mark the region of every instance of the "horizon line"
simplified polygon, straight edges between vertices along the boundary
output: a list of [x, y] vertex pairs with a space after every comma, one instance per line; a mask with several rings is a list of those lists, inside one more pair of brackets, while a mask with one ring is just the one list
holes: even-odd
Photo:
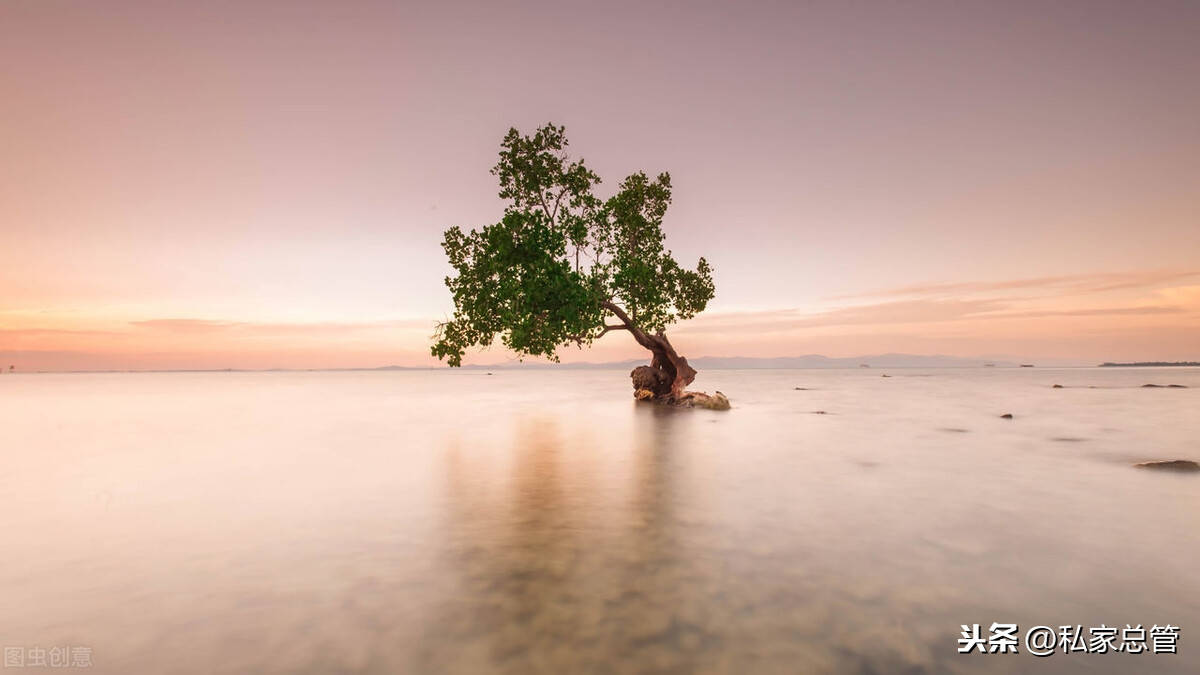
[[[364, 367], [260, 368], [182, 368], [118, 369], [12, 370], [0, 371], [0, 375], [37, 374], [124, 374], [147, 373], [258, 373], [281, 372], [369, 372], [392, 371], [515, 370], [532, 368], [595, 369], [622, 368], [635, 363], [640, 363], [645, 359], [628, 359], [619, 361], [561, 363], [541, 361], [494, 364], [466, 364], [457, 367], [446, 365], [416, 366], [388, 365]], [[1115, 362], [1109, 361], [1091, 364], [1054, 364], [1042, 365], [951, 356], [890, 353], [873, 356], [905, 356], [921, 358], [942, 358], [963, 361], [980, 361], [980, 365], [964, 364], [875, 365], [870, 364], [821, 366], [779, 366], [760, 368], [740, 368], [715, 365], [705, 367], [711, 370], [803, 370], [918, 369], [964, 369], [981, 368], [1020, 369], [1033, 367], [1045, 369], [1063, 369], [1117, 367], [1200, 367], [1200, 360]], [[735, 359], [747, 361], [768, 361], [782, 359], [823, 358], [832, 361], [855, 361], [861, 357], [830, 357], [818, 354], [808, 354], [800, 356], [780, 357], [696, 357], [691, 362], [721, 359]]]

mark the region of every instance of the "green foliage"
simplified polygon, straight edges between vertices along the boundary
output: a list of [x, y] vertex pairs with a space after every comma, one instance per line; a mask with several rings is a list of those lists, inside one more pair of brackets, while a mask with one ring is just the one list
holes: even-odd
[[439, 325], [432, 354], [458, 367], [467, 348], [490, 346], [498, 336], [504, 345], [518, 354], [556, 359], [556, 348], [570, 344], [587, 345], [609, 330], [605, 328], [606, 303], [620, 307], [630, 320], [619, 327], [651, 334], [702, 311], [715, 294], [710, 265], [701, 257], [695, 270], [683, 269], [665, 248], [661, 222], [671, 201], [671, 178], [664, 172], [651, 181], [642, 171], [625, 178], [616, 194], [604, 202], [592, 193], [600, 178], [580, 160], [570, 161], [563, 126], [545, 125], [528, 137], [511, 128], [503, 140], [498, 163], [492, 171], [500, 180], [500, 197], [508, 201], [502, 221], [467, 233], [457, 226], [447, 230], [442, 245], [456, 274], [445, 279], [455, 302], [454, 318]]

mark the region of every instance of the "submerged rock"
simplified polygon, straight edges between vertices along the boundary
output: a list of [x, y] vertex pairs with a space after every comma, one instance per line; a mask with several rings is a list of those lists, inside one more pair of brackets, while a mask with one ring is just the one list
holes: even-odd
[[1006, 419], [1010, 420], [1014, 418], [1013, 414], [1009, 413], [1005, 413], [1000, 416], [1001, 419]]
[[1187, 388], [1187, 385], [1173, 384], [1165, 385], [1153, 384], [1144, 384], [1141, 388]]
[[686, 392], [684, 400], [694, 406], [714, 410], [728, 410], [732, 407], [729, 400], [721, 391], [717, 391], [712, 395], [700, 392]]
[[1200, 464], [1194, 461], [1188, 460], [1177, 460], [1157, 460], [1138, 463], [1133, 465], [1135, 468], [1182, 472], [1200, 472]]
[[1059, 389], [1063, 388], [1063, 385], [1059, 384], [1055, 384], [1051, 387], [1054, 389]]
[[644, 401], [664, 405], [688, 408], [699, 407], [714, 410], [727, 410], [731, 409], [730, 401], [722, 392], [718, 391], [711, 395], [703, 392], [686, 391], [677, 399], [670, 395], [658, 395], [647, 389], [636, 389], [635, 398], [639, 401]]

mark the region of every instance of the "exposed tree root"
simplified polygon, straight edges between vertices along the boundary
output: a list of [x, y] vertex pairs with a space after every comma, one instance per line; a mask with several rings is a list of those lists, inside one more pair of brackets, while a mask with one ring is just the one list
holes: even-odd
[[[652, 366], [640, 366], [631, 371], [635, 399], [642, 401], [684, 407], [699, 407], [716, 410], [730, 410], [730, 401], [722, 392], [718, 391], [711, 395], [703, 392], [685, 391], [676, 392], [672, 385], [677, 381], [665, 369]], [[695, 371], [691, 372], [693, 379]]]

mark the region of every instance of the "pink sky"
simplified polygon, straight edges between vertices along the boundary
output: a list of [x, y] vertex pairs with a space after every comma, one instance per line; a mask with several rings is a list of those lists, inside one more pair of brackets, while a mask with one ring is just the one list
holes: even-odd
[[[439, 237], [449, 225], [478, 226], [498, 219], [501, 207], [489, 169], [506, 128], [565, 123], [573, 146], [612, 185], [632, 170], [671, 171], [677, 193], [666, 223], [669, 245], [683, 262], [705, 255], [716, 268], [717, 296], [707, 313], [669, 333], [685, 355], [854, 355], [895, 351], [1025, 359], [1200, 360], [1200, 4], [1186, 2], [638, 3], [162, 2], [6, 0], [0, 8], [0, 361], [24, 369], [339, 367], [432, 364], [427, 352], [433, 322], [451, 310]], [[641, 356], [627, 336], [611, 333], [591, 351], [564, 350], [564, 359], [597, 361]], [[496, 348], [473, 359], [495, 363], [511, 357]]]

